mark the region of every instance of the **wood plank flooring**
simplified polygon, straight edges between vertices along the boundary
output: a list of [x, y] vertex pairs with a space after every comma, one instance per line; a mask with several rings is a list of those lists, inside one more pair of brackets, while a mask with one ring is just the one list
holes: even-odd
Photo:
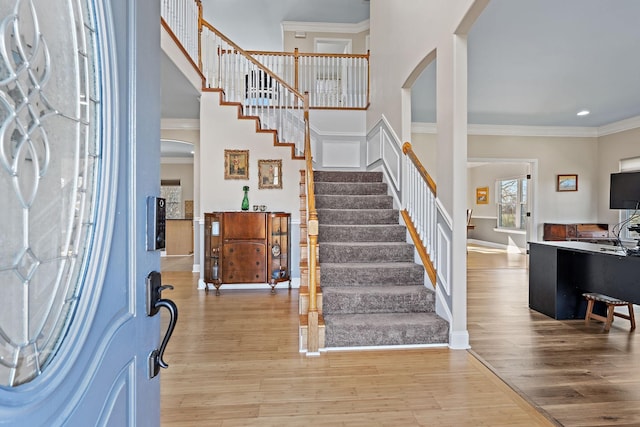
[[558, 321], [528, 309], [528, 279], [525, 256], [470, 245], [468, 259], [468, 326], [472, 351], [492, 367], [498, 375], [564, 426], [640, 426], [640, 342], [627, 320], [616, 319], [609, 333], [603, 332], [603, 323], [592, 321], [586, 327], [583, 320]]
[[179, 309], [179, 321], [164, 357], [170, 368], [161, 372], [161, 418], [163, 426], [493, 426], [546, 426], [551, 424], [468, 352], [434, 349], [323, 353], [320, 357], [309, 358], [297, 352], [297, 290], [280, 289], [274, 296], [267, 290], [222, 290], [219, 297], [196, 290], [197, 275], [187, 272], [163, 272], [163, 283], [175, 285], [174, 291], [164, 291], [163, 296], [175, 300]]
[[[180, 319], [165, 357], [171, 368], [162, 371], [162, 426], [524, 426], [547, 425], [586, 426], [640, 426], [640, 343], [624, 319], [616, 319], [609, 333], [604, 333], [602, 323], [592, 322], [586, 327], [582, 320], [557, 321], [528, 309], [527, 256], [471, 245], [468, 254], [468, 326], [472, 348], [470, 352], [445, 349], [327, 353], [315, 359], [297, 353], [297, 290], [280, 289], [275, 296], [266, 291], [223, 291], [220, 297], [195, 290], [197, 276], [187, 272], [163, 272], [163, 283], [173, 283], [177, 289], [163, 293], [179, 305]], [[484, 363], [516, 391], [511, 390], [477, 360]]]

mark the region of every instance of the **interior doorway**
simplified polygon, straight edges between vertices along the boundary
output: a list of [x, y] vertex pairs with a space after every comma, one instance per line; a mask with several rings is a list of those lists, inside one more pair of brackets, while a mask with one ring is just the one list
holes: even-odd
[[[536, 159], [506, 159], [484, 158], [469, 158], [467, 165], [468, 209], [473, 211], [471, 222], [474, 226], [469, 235], [469, 242], [480, 243], [506, 249], [513, 252], [527, 253], [528, 241], [536, 241], [538, 237], [536, 219], [537, 170], [538, 166]], [[519, 207], [517, 220], [512, 224], [501, 224], [501, 189], [499, 183], [506, 181], [524, 181], [518, 191], [518, 201]], [[487, 200], [478, 200], [478, 191], [487, 191]]]

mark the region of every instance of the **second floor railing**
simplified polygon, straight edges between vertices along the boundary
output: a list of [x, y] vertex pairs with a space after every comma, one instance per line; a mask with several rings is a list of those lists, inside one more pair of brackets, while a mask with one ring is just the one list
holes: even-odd
[[310, 108], [326, 108], [367, 109], [369, 102], [369, 54], [336, 54], [300, 53], [296, 48], [293, 52], [276, 52], [248, 51], [249, 54], [280, 76], [290, 85], [302, 93], [310, 92]]
[[[245, 51], [298, 93], [309, 92], [309, 107], [319, 109], [368, 109], [370, 97], [369, 88], [369, 54], [339, 54], [301, 53], [296, 48], [293, 52]], [[221, 38], [211, 33], [218, 33], [202, 16], [202, 7], [201, 0], [161, 0], [161, 17], [194, 63], [207, 78], [207, 87], [220, 88], [222, 67], [216, 65], [224, 64], [224, 73], [239, 72], [238, 81], [232, 87], [243, 93], [242, 79], [250, 70], [237, 64], [239, 49], [228, 40], [219, 43]]]

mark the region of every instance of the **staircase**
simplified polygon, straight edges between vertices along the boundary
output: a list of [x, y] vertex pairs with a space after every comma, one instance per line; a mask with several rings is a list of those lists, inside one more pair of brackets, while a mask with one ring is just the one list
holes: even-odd
[[316, 201], [319, 223], [319, 258], [322, 292], [322, 310], [325, 328], [324, 347], [390, 346], [447, 343], [449, 323], [435, 314], [435, 293], [424, 285], [424, 268], [414, 262], [414, 247], [406, 241], [406, 228], [399, 224], [399, 211], [393, 208], [393, 198], [389, 196], [381, 172], [338, 172], [314, 171]]

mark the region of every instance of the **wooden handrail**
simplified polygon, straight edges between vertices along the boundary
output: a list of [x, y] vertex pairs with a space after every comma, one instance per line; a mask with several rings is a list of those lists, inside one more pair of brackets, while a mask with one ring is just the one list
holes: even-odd
[[421, 163], [413, 150], [411, 144], [408, 142], [404, 142], [402, 149], [403, 153], [409, 157], [409, 158], [416, 167], [418, 171], [429, 187], [429, 188], [434, 195], [437, 195], [437, 189], [435, 181], [431, 177]]
[[231, 46], [236, 51], [257, 67], [294, 94], [301, 101], [303, 101], [304, 97], [300, 92], [288, 84], [284, 80], [253, 57], [246, 51], [241, 48], [222, 33], [205, 20], [203, 19], [201, 23], [201, 27], [206, 27]]
[[369, 53], [363, 54], [345, 54], [323, 53], [300, 52], [295, 47], [294, 52], [274, 51], [245, 51], [249, 54], [256, 55], [288, 56], [298, 57], [302, 56], [321, 57], [350, 58], [358, 58], [369, 59]]

